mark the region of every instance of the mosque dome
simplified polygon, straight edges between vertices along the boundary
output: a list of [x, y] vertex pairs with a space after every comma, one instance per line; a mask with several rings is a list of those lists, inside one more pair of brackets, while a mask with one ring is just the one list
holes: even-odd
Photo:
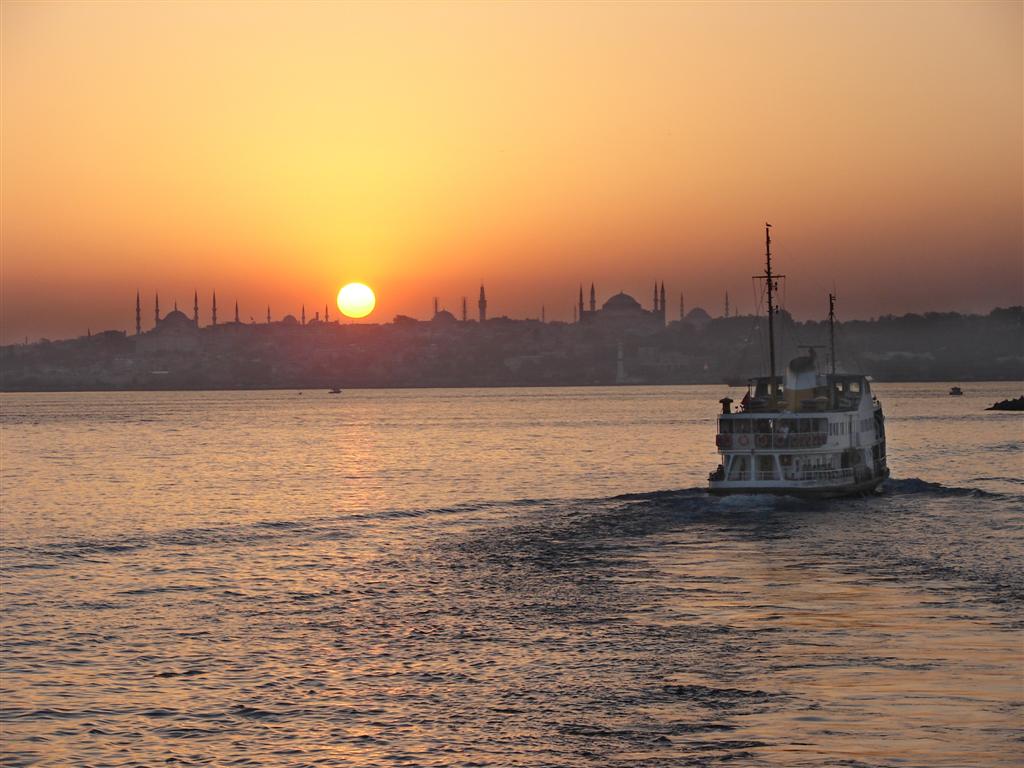
[[455, 316], [450, 312], [446, 310], [440, 310], [434, 314], [432, 321], [440, 323], [453, 323], [457, 322]]
[[285, 315], [281, 322], [285, 325], [289, 325], [290, 326], [299, 324], [297, 320], [294, 315], [289, 314]]
[[696, 307], [686, 314], [686, 320], [693, 323], [700, 324], [709, 322], [711, 318], [707, 311], [700, 307]]
[[194, 321], [182, 312], [178, 310], [173, 310], [160, 320], [159, 327], [162, 330], [194, 329], [195, 325]]
[[602, 310], [620, 311], [635, 311], [642, 310], [641, 305], [634, 298], [623, 292], [619, 292], [607, 300], [602, 306]]

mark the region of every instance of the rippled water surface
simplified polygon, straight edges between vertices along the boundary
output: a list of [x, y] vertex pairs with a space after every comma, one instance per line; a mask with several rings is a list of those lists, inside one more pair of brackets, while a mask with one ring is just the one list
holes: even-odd
[[985, 404], [1021, 393], [997, 384], [971, 384], [961, 399], [946, 396], [947, 385], [876, 385], [887, 412], [893, 479], [880, 496], [828, 502], [707, 497], [701, 489], [712, 467], [718, 387], [313, 392], [4, 394], [2, 404], [2, 645], [0, 657], [0, 758], [5, 765], [546, 766], [1013, 766], [1021, 764], [1024, 697], [1021, 621], [1024, 601], [1024, 417], [984, 411]]

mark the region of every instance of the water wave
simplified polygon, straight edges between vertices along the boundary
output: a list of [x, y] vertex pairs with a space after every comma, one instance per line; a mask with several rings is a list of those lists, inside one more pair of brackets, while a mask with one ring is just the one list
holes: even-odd
[[[550, 508], [565, 509], [571, 516], [574, 510], [605, 510], [596, 526], [623, 532], [640, 520], [650, 525], [652, 512], [677, 521], [688, 515], [774, 511], [820, 509], [849, 502], [849, 499], [811, 500], [786, 495], [738, 494], [718, 497], [710, 494], [702, 486], [600, 497], [556, 498], [525, 498], [509, 500], [492, 500], [444, 506], [348, 513], [342, 512], [298, 519], [261, 520], [247, 523], [192, 527], [144, 534], [76, 540], [32, 546], [4, 545], [0, 549], [5, 556], [2, 571], [51, 568], [53, 561], [99, 562], [111, 556], [134, 553], [150, 547], [202, 547], [212, 544], [251, 544], [299, 536], [314, 538], [359, 535], [359, 523], [401, 519], [429, 519], [485, 513], [491, 516]], [[889, 479], [883, 486], [883, 492], [870, 498], [917, 496], [999, 498], [1006, 495], [973, 487], [950, 486], [920, 478]], [[979, 481], [1005, 480], [1001, 478], [975, 478]], [[1016, 484], [1024, 483], [1019, 478], [1009, 478]]]
[[971, 487], [948, 486], [941, 483], [918, 478], [911, 478], [895, 479], [891, 478], [883, 484], [883, 490], [888, 493], [899, 495], [965, 496], [998, 498], [1004, 494]]

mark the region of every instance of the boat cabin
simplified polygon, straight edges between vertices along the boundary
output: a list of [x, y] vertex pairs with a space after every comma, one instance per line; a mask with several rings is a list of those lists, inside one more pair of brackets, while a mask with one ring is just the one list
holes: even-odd
[[819, 412], [832, 410], [849, 411], [858, 409], [863, 397], [871, 398], [870, 377], [861, 375], [833, 374], [814, 374], [813, 377], [758, 377], [750, 381], [747, 395], [740, 403], [741, 412], [759, 413], [764, 412]]

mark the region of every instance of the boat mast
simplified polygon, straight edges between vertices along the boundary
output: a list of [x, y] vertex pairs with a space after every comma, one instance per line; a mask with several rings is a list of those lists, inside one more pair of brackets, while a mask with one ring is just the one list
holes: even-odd
[[770, 369], [769, 390], [774, 398], [777, 388], [775, 380], [776, 365], [775, 360], [774, 331], [774, 316], [775, 312], [774, 301], [774, 292], [776, 288], [776, 279], [785, 276], [773, 274], [772, 271], [770, 245], [770, 232], [771, 224], [765, 223], [766, 247], [766, 270], [764, 275], [755, 276], [755, 279], [765, 279], [767, 283], [768, 325]]
[[831, 374], [835, 377], [836, 371], [835, 333], [835, 316], [834, 312], [835, 294], [829, 293], [829, 323], [830, 345], [831, 369]]

